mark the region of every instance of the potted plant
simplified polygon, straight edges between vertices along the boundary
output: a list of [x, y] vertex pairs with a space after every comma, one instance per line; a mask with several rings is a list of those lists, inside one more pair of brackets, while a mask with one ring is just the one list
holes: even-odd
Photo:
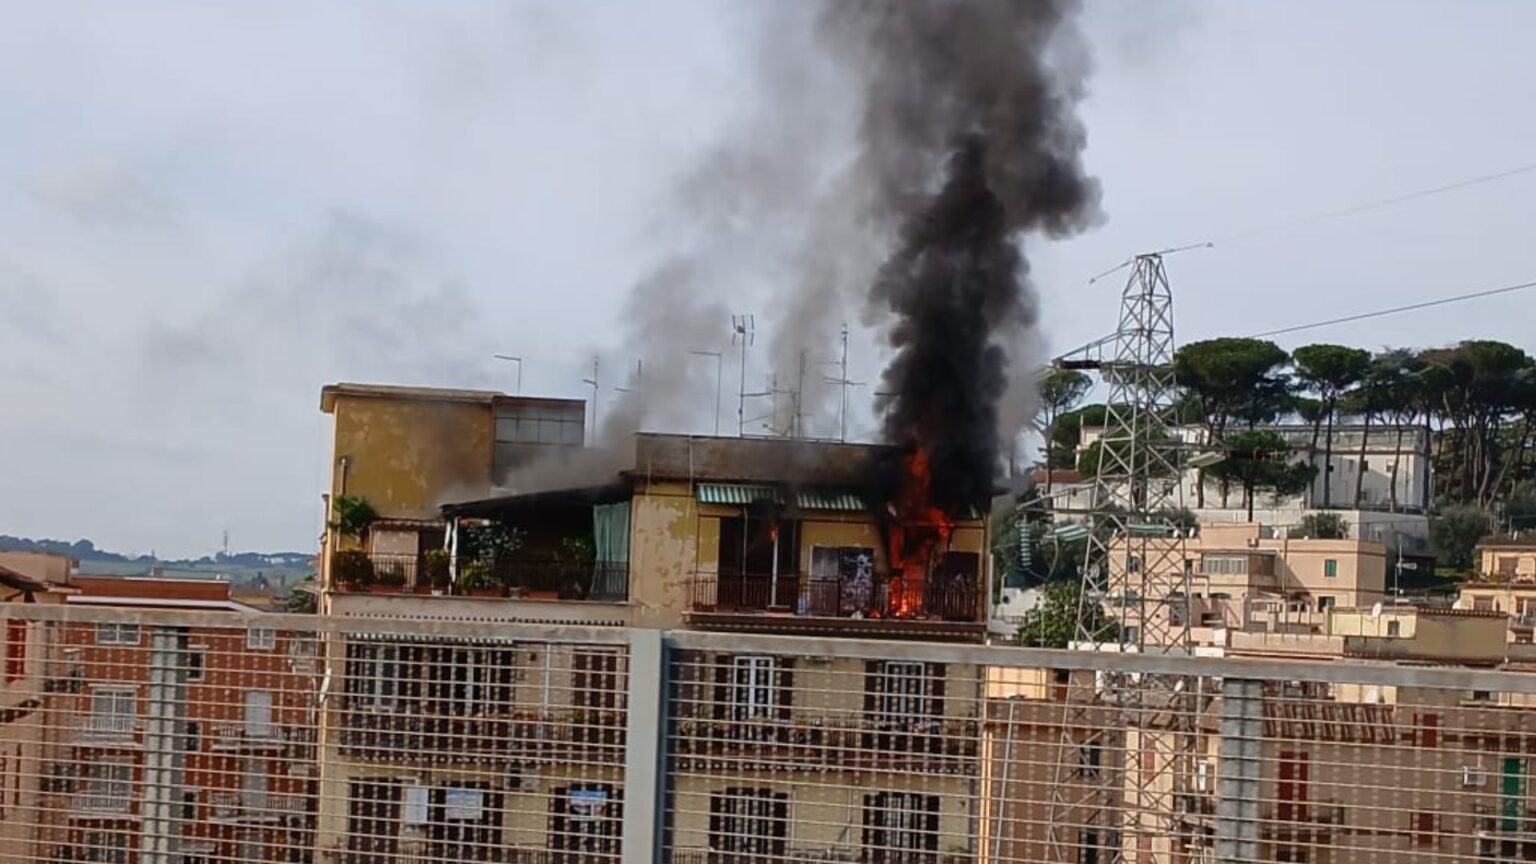
[[445, 549], [433, 549], [426, 552], [423, 557], [423, 578], [417, 581], [417, 593], [446, 594], [451, 586], [451, 554]]
[[503, 590], [496, 580], [491, 560], [477, 558], [459, 562], [458, 585], [460, 589], [471, 596], [494, 596], [503, 595]]
[[333, 504], [334, 517], [328, 526], [345, 536], [360, 539], [370, 525], [379, 518], [377, 513], [368, 500], [360, 496], [349, 496], [343, 495], [336, 498]]
[[334, 584], [340, 584], [348, 591], [366, 591], [374, 582], [375, 573], [372, 562], [367, 554], [359, 550], [341, 550], [332, 555], [332, 578]]
[[590, 580], [595, 558], [595, 550], [592, 540], [585, 536], [565, 537], [561, 542], [558, 558], [561, 564], [560, 571], [560, 580], [557, 586], [557, 595], [559, 599], [585, 599], [590, 587]]

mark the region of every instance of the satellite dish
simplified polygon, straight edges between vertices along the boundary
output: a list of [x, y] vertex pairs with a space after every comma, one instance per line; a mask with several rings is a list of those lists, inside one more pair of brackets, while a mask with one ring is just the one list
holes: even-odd
[[1377, 601], [1372, 607], [1370, 613], [1371, 620], [1379, 619], [1383, 610], [1383, 605], [1381, 601]]

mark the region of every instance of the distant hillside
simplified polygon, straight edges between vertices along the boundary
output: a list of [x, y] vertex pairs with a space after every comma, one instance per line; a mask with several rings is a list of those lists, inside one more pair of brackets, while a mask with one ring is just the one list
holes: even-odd
[[172, 578], [222, 578], [235, 585], [279, 590], [290, 587], [313, 573], [314, 553], [286, 552], [268, 553], [246, 552], [227, 555], [220, 553], [195, 559], [158, 559], [148, 555], [133, 557], [97, 548], [89, 538], [71, 541], [24, 538], [0, 534], [0, 551], [46, 552], [70, 556], [78, 560], [82, 572], [129, 576], [149, 574], [152, 569], [158, 569], [161, 575]]

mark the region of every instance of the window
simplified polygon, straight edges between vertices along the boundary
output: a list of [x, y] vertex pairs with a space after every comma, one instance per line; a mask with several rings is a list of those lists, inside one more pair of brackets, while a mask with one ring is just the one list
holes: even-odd
[[555, 851], [555, 864], [611, 861], [617, 858], [620, 848], [621, 804], [615, 800], [614, 787], [606, 784], [584, 784], [555, 789], [550, 822], [550, 845]]
[[269, 764], [266, 759], [247, 759], [244, 765], [241, 780], [241, 803], [245, 809], [258, 811], [265, 810], [268, 805], [268, 788]]
[[1419, 727], [1418, 732], [1418, 742], [1422, 747], [1433, 748], [1438, 746], [1438, 734], [1439, 718], [1437, 714], [1425, 713], [1418, 718]]
[[400, 691], [402, 667], [401, 646], [393, 644], [354, 644], [348, 646], [349, 659], [346, 686], [351, 706], [367, 710], [386, 712], [394, 710]]
[[98, 645], [139, 645], [140, 639], [139, 626], [130, 624], [101, 623], [96, 626], [96, 641]]
[[926, 864], [937, 859], [940, 813], [938, 796], [907, 792], [884, 792], [866, 797], [863, 818], [863, 848], [869, 851], [870, 864]]
[[93, 688], [91, 695], [91, 712], [89, 720], [89, 730], [99, 734], [127, 735], [133, 731], [136, 718], [136, 690], [131, 687], [116, 687], [105, 686]]
[[83, 839], [83, 860], [92, 864], [128, 864], [130, 852], [130, 845], [134, 837], [128, 830], [105, 830], [86, 832]]
[[1330, 579], [1337, 578], [1337, 559], [1324, 559], [1324, 577]]
[[27, 622], [16, 620], [7, 620], [4, 662], [4, 680], [8, 683], [24, 677], [28, 630]]
[[187, 721], [183, 728], [183, 732], [177, 739], [180, 751], [190, 753], [199, 752], [201, 748], [201, 727], [198, 721]]
[[775, 714], [778, 701], [775, 658], [770, 656], [739, 656], [731, 659], [731, 720], [767, 719]]
[[764, 788], [728, 788], [711, 795], [708, 834], [710, 852], [740, 860], [739, 856], [768, 859], [785, 857], [788, 831], [788, 795]]
[[205, 655], [203, 650], [199, 650], [202, 646], [194, 646], [192, 650], [186, 651], [184, 655], [184, 664], [187, 674], [187, 682], [200, 682], [204, 680]]
[[131, 802], [134, 766], [131, 762], [122, 760], [90, 762], [86, 796], [81, 809], [96, 812], [127, 812]]
[[1091, 826], [1083, 828], [1081, 832], [1078, 859], [1079, 864], [1100, 864], [1100, 845], [1098, 831]]
[[1322, 612], [1335, 608], [1336, 597], [1331, 596], [1320, 596], [1318, 599], [1318, 611]]
[[1399, 637], [1401, 634], [1401, 622], [1396, 619], [1387, 621], [1387, 637]]
[[1499, 556], [1497, 559], [1497, 569], [1499, 575], [1509, 577], [1516, 575], [1518, 563], [1518, 558], [1514, 556]]
[[1203, 555], [1201, 559], [1202, 572], [1207, 575], [1247, 575], [1249, 567], [1248, 555]]
[[347, 848], [351, 852], [364, 854], [347, 859], [361, 864], [379, 859], [375, 856], [388, 856], [382, 860], [390, 860], [398, 850], [401, 818], [402, 785], [392, 780], [365, 779], [349, 781], [348, 788]]
[[276, 630], [264, 628], [251, 628], [247, 633], [247, 649], [265, 651], [274, 649], [276, 645]]
[[878, 683], [877, 713], [882, 721], [899, 725], [926, 717], [934, 712], [930, 703], [930, 688], [927, 665], [920, 662], [894, 661], [882, 661]]
[[1488, 597], [1476, 597], [1474, 600], [1474, 611], [1493, 611], [1493, 607], [1492, 598]]
[[270, 690], [247, 690], [244, 695], [244, 731], [246, 737], [254, 739], [266, 739], [273, 737], [273, 696]]
[[[437, 710], [452, 716], [481, 716], [509, 710], [512, 667], [514, 660], [513, 649], [449, 646], [438, 646], [428, 650], [431, 673], [427, 683], [429, 695]], [[580, 689], [586, 685], [573, 679], [573, 688]]]
[[1436, 833], [1436, 814], [1429, 811], [1415, 811], [1410, 813], [1410, 829], [1413, 839], [1413, 845], [1422, 848], [1432, 847], [1436, 845], [1435, 837]]
[[620, 672], [621, 652], [613, 650], [591, 647], [578, 647], [573, 658], [573, 674], [572, 681], [575, 707], [598, 709], [613, 709], [619, 706], [624, 687]]
[[197, 821], [198, 793], [196, 790], [188, 790], [181, 793], [181, 819], [185, 822], [193, 822]]
[[1133, 555], [1129, 555], [1127, 561], [1127, 571], [1132, 574], [1139, 573], [1141, 569], [1141, 560], [1139, 556]]

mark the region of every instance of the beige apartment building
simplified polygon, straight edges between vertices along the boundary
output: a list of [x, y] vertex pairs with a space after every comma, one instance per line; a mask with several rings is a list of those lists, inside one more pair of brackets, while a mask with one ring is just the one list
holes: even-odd
[[[623, 800], [622, 774], [628, 667], [624, 646], [481, 642], [435, 637], [407, 640], [370, 638], [364, 619], [373, 615], [980, 643], [986, 633], [986, 525], [980, 517], [942, 526], [904, 525], [901, 562], [892, 565], [891, 530], [862, 496], [876, 447], [822, 442], [639, 434], [623, 459], [586, 486], [517, 493], [493, 484], [515, 443], [519, 462], [572, 467], [587, 459], [565, 403], [489, 394], [336, 385], [321, 400], [336, 426], [332, 498], [366, 497], [378, 518], [356, 536], [329, 532], [322, 609], [327, 615], [359, 619], [357, 629], [329, 647], [336, 693], [322, 717], [319, 834], [322, 860], [367, 861], [384, 854], [484, 861], [502, 847], [573, 861], [616, 854]], [[674, 858], [823, 856], [853, 836], [934, 860], [972, 848], [976, 808], [942, 803], [973, 800], [979, 776], [979, 677], [975, 668], [918, 662], [797, 657], [712, 650], [681, 655], [673, 668]], [[890, 786], [896, 773], [923, 779], [922, 789]]]
[[[40, 801], [40, 780], [48, 754], [47, 718], [49, 709], [67, 684], [66, 670], [58, 663], [55, 628], [47, 624], [9, 620], [5, 622], [2, 665], [0, 669], [0, 860], [21, 860], [38, 852], [32, 827], [36, 823]], [[70, 560], [61, 556], [29, 555], [7, 555], [12, 562], [20, 558], [27, 571], [0, 562], [0, 604], [61, 604], [70, 590], [63, 584], [69, 573]], [[55, 573], [61, 577], [57, 582], [44, 577]]]

